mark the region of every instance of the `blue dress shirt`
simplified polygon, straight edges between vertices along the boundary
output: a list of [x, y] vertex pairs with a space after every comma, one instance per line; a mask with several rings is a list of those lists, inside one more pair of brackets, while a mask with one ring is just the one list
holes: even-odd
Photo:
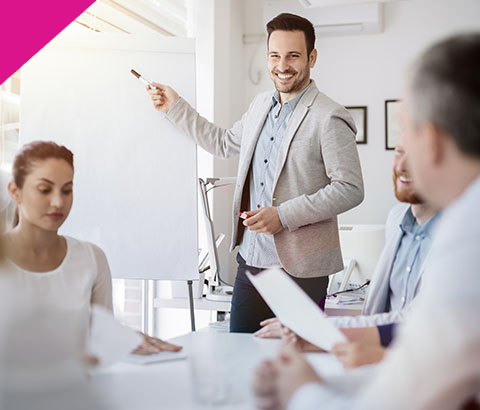
[[417, 224], [410, 208], [406, 213], [400, 225], [403, 235], [399, 245], [393, 265], [390, 277], [389, 308], [388, 311], [400, 311], [413, 300], [419, 276], [430, 247], [432, 239], [432, 232], [439, 217], [439, 211], [421, 226]]
[[[277, 161], [282, 139], [284, 135], [291, 117], [299, 100], [310, 86], [309, 84], [301, 93], [291, 100], [281, 104], [278, 90], [272, 98], [272, 105], [259, 136], [252, 162], [249, 180], [250, 200], [250, 210], [272, 206], [273, 198], [274, 181], [277, 165]], [[259, 268], [268, 268], [274, 266], [281, 266], [274, 243], [273, 235], [259, 234], [246, 228], [245, 229], [239, 251], [247, 265]], [[278, 209], [282, 226], [286, 229], [286, 224], [279, 207]]]

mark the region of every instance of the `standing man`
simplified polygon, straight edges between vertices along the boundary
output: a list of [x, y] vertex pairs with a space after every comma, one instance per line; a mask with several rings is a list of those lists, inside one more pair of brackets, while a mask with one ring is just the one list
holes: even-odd
[[[317, 304], [325, 296], [328, 283], [328, 276], [343, 269], [338, 232], [337, 215], [358, 205], [363, 199], [363, 183], [355, 138], [356, 128], [347, 110], [320, 92], [310, 77], [310, 69], [314, 67], [317, 56], [314, 28], [308, 20], [292, 14], [281, 14], [267, 24], [267, 52], [268, 70], [277, 90], [257, 95], [240, 121], [236, 122], [231, 129], [224, 129], [205, 120], [170, 87], [154, 83], [157, 89], [149, 89], [154, 106], [205, 150], [221, 158], [239, 156], [239, 167], [233, 205], [233, 233], [231, 251], [239, 244], [238, 267], [232, 302], [230, 332], [253, 332], [259, 329], [259, 322], [274, 315], [245, 275], [246, 270], [255, 274], [266, 268], [279, 265], [297, 282]], [[247, 211], [248, 219], [238, 219], [239, 211]]]

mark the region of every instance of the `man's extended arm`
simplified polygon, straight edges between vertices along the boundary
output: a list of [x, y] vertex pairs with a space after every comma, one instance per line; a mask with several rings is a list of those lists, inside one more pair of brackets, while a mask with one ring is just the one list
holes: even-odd
[[235, 123], [231, 129], [226, 129], [218, 126], [210, 122], [204, 118], [180, 96], [175, 103], [166, 114], [166, 117], [182, 131], [193, 138], [197, 144], [215, 156], [223, 159], [239, 155], [241, 142], [243, 131], [243, 118]]
[[155, 88], [147, 87], [154, 106], [158, 111], [163, 112], [166, 116], [175, 126], [194, 139], [196, 143], [209, 152], [214, 155], [221, 158], [226, 158], [238, 155], [240, 151], [240, 144], [242, 136], [243, 128], [242, 120], [239, 121], [229, 130], [219, 127], [200, 116], [196, 110], [192, 107], [169, 86], [159, 84], [154, 82]]

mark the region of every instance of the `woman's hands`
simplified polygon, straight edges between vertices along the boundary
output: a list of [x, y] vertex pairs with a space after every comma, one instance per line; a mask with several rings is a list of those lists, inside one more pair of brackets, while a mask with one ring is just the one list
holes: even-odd
[[144, 339], [141, 345], [140, 345], [131, 353], [141, 355], [148, 355], [158, 353], [164, 351], [176, 352], [180, 351], [183, 347], [169, 343], [157, 338], [149, 336], [140, 332]]

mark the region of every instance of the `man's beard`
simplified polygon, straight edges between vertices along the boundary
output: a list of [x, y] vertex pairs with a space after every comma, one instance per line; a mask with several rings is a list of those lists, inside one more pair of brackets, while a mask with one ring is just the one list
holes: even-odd
[[310, 77], [310, 70], [308, 64], [305, 69], [300, 72], [297, 72], [292, 70], [288, 70], [281, 74], [292, 74], [294, 75], [298, 73], [301, 75], [290, 85], [278, 83], [277, 85], [277, 81], [280, 82], [279, 78], [276, 76], [275, 71], [272, 73], [273, 79], [274, 84], [278, 92], [286, 94], [289, 94], [294, 92], [299, 91], [303, 88], [308, 81]]
[[394, 170], [393, 174], [394, 192], [397, 199], [401, 202], [408, 203], [413, 205], [418, 204], [423, 204], [424, 202], [418, 195], [414, 190], [406, 190], [402, 191], [398, 189], [397, 184], [397, 178], [403, 174], [397, 174]]

